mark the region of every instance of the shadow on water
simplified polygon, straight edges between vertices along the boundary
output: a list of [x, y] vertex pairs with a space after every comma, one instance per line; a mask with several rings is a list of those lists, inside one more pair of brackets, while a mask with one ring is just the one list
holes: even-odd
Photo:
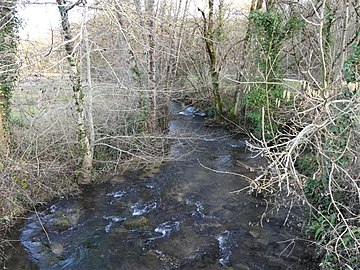
[[19, 230], [19, 237], [21, 244], [20, 252], [12, 252], [6, 266], [10, 269], [177, 269], [316, 269], [310, 255], [312, 251], [300, 239], [300, 233], [297, 227], [287, 228], [282, 226], [286, 213], [280, 213], [264, 222], [262, 227], [257, 226], [266, 206], [261, 199], [242, 193], [236, 195], [229, 192], [245, 187], [246, 182], [238, 176], [214, 172], [218, 170], [235, 172], [245, 174], [249, 177], [255, 177], [257, 172], [251, 172], [237, 164], [238, 160], [251, 166], [263, 163], [245, 149], [244, 140], [233, 139], [226, 131], [209, 129], [204, 126], [203, 120], [193, 108], [183, 109], [178, 105], [173, 107], [174, 116], [169, 127], [171, 134], [183, 137], [174, 141], [170, 155], [177, 159], [164, 163], [158, 172], [150, 176], [140, 177], [136, 174], [115, 177], [104, 183], [85, 188], [81, 196], [52, 203], [44, 210], [30, 215]]

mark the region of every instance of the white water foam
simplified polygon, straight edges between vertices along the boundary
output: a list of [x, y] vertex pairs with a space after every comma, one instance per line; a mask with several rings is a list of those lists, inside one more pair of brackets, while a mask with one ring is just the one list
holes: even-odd
[[126, 220], [127, 219], [123, 217], [113, 216], [103, 216], [103, 219], [108, 220], [110, 220], [109, 224], [105, 226], [105, 232], [108, 233], [110, 232], [112, 227], [114, 223], [119, 222]]
[[178, 115], [193, 116], [199, 116], [203, 117], [207, 114], [194, 107], [190, 106], [188, 107], [183, 110], [179, 112], [178, 111]]
[[140, 216], [150, 212], [152, 210], [156, 209], [157, 205], [157, 202], [149, 202], [144, 204], [142, 201], [140, 201], [136, 203], [131, 207], [132, 211], [132, 215], [135, 216]]
[[119, 191], [115, 192], [107, 193], [106, 196], [110, 196], [114, 198], [120, 198], [124, 196], [127, 192], [125, 191]]
[[213, 216], [207, 216], [204, 212], [204, 207], [200, 201], [195, 201], [195, 202], [189, 199], [187, 199], [186, 202], [187, 205], [191, 205], [192, 204], [196, 206], [196, 211], [194, 211], [190, 214], [194, 217], [200, 217], [202, 219], [214, 219], [217, 217]]
[[163, 234], [159, 237], [156, 238], [161, 238], [166, 237], [170, 235], [172, 231], [179, 231], [180, 229], [180, 221], [172, 222], [170, 220], [159, 225], [155, 230], [155, 232]]
[[220, 260], [219, 258], [219, 263], [224, 266], [228, 266], [227, 264], [229, 263], [229, 259], [232, 253], [228, 244], [230, 234], [231, 233], [227, 230], [220, 235], [216, 238], [218, 240], [219, 244], [219, 245], [221, 256]]

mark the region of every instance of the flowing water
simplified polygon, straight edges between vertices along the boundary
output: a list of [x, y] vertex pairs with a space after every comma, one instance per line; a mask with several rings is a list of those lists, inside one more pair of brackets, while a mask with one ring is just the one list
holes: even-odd
[[20, 244], [17, 252], [12, 251], [7, 264], [8, 269], [127, 269], [131, 270], [192, 269], [316, 269], [316, 265], [311, 260], [312, 250], [306, 247], [305, 242], [300, 240], [298, 221], [295, 216], [291, 220], [292, 224], [291, 228], [282, 226], [288, 212], [279, 211], [275, 216], [266, 216], [260, 221], [266, 206], [265, 200], [244, 193], [234, 194], [230, 191], [238, 190], [246, 186], [246, 180], [232, 173], [239, 173], [254, 178], [258, 173], [239, 165], [238, 161], [252, 167], [260, 166], [264, 162], [246, 150], [244, 139], [233, 139], [227, 132], [204, 127], [203, 119], [190, 108], [182, 110], [177, 104], [173, 109], [174, 117], [169, 126], [170, 132], [174, 135], [182, 133], [183, 139], [174, 140], [169, 155], [175, 159], [166, 162], [156, 171], [151, 174], [129, 173], [123, 176], [116, 176], [105, 183], [85, 188], [81, 196], [56, 201], [41, 211], [29, 215], [19, 231]]

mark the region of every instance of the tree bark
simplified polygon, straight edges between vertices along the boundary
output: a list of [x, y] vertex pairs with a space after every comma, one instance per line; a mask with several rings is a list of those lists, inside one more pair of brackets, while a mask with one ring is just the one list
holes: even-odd
[[147, 82], [149, 94], [150, 109], [149, 112], [150, 113], [149, 117], [149, 121], [150, 131], [154, 131], [158, 128], [157, 101], [156, 81], [155, 60], [155, 39], [154, 35], [155, 25], [155, 14], [154, 10], [155, 6], [155, 0], [148, 0], [146, 8], [146, 12], [148, 17], [147, 21], [148, 33], [148, 50], [147, 55], [148, 65], [147, 70], [148, 78]]
[[338, 76], [340, 79], [343, 75], [343, 70], [346, 57], [346, 50], [347, 36], [349, 20], [349, 2], [346, 0], [343, 2], [345, 8], [343, 8], [344, 10], [343, 24], [342, 35], [342, 40], [340, 58], [340, 62], [338, 74], [340, 74]]
[[[79, 60], [76, 56], [76, 53], [68, 15], [69, 10], [75, 5], [67, 6], [66, 0], [56, 0], [61, 19], [62, 33], [65, 45], [66, 57], [69, 64], [69, 77], [71, 82], [76, 109], [77, 117], [79, 152], [81, 163], [79, 183], [82, 184], [87, 184], [91, 182], [92, 162], [92, 153], [90, 145], [90, 141], [86, 131], [86, 124], [84, 108], [84, 94], [81, 82], [81, 73]], [[81, 0], [76, 3], [81, 3]]]
[[[209, 68], [211, 80], [211, 88], [214, 100], [215, 110], [215, 117], [220, 121], [223, 116], [223, 108], [221, 96], [220, 91], [220, 70], [216, 48], [217, 46], [216, 42], [220, 42], [220, 39], [223, 34], [221, 24], [222, 26], [222, 22], [219, 22], [219, 27], [217, 28], [214, 27], [214, 0], [208, 0], [209, 10], [207, 19], [204, 12], [199, 9], [202, 14], [203, 18], [203, 32], [206, 48], [207, 53], [209, 57]], [[220, 1], [219, 8], [223, 7], [223, 1]], [[221, 15], [222, 10], [219, 10]]]
[[[242, 49], [242, 53], [240, 62], [239, 71], [237, 77], [237, 79], [240, 83], [245, 78], [244, 74], [246, 71], [246, 67], [251, 38], [251, 28], [250, 24], [248, 24], [246, 29], [246, 33], [243, 42]], [[240, 108], [240, 104], [242, 96], [243, 96], [244, 90], [241, 85], [238, 85], [234, 95], [233, 102], [233, 103], [230, 109], [229, 116], [228, 116], [230, 120], [234, 120], [239, 116]], [[257, 10], [262, 8], [262, 0], [252, 0], [251, 3], [250, 10], [250, 14], [251, 14]]]
[[0, 3], [0, 158], [6, 158], [10, 151], [10, 146], [11, 136], [9, 119], [12, 93], [17, 76], [17, 72], [15, 55], [16, 51], [16, 35], [18, 24], [16, 17], [16, 0], [10, 0]]
[[90, 153], [88, 157], [87, 166], [91, 168], [90, 171], [91, 172], [93, 165], [93, 161], [95, 142], [95, 132], [93, 116], [93, 88], [91, 70], [91, 49], [87, 27], [88, 13], [88, 6], [86, 3], [85, 10], [85, 15], [84, 36], [85, 49], [86, 61], [86, 78], [88, 91], [87, 92], [87, 101], [85, 104], [86, 111], [86, 115], [88, 120], [89, 140]]

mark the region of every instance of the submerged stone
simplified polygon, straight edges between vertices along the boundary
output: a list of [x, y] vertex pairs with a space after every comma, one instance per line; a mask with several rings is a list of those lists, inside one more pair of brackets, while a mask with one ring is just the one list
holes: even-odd
[[129, 230], [138, 229], [149, 229], [151, 224], [150, 223], [149, 219], [143, 216], [139, 216], [141, 217], [138, 217], [124, 221], [123, 224], [124, 227]]

